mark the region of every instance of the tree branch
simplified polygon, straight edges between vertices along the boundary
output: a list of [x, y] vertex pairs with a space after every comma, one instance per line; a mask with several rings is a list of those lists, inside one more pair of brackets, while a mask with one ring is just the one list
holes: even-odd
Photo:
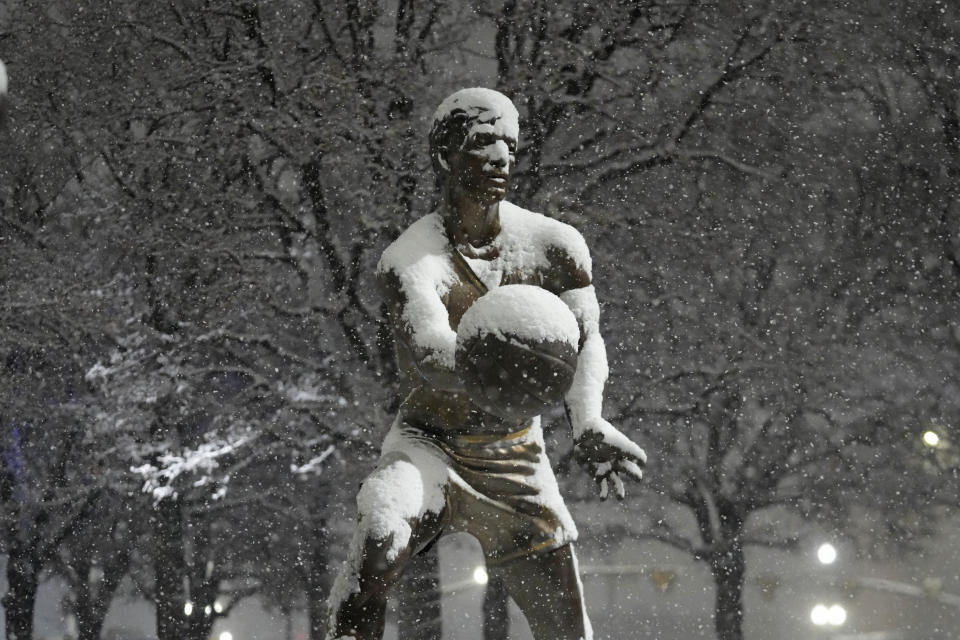
[[755, 176], [768, 181], [777, 181], [784, 178], [784, 169], [781, 167], [773, 167], [773, 171], [754, 166], [731, 157], [717, 150], [707, 149], [677, 149], [676, 153], [679, 157], [700, 159], [704, 158], [716, 160], [746, 174]]

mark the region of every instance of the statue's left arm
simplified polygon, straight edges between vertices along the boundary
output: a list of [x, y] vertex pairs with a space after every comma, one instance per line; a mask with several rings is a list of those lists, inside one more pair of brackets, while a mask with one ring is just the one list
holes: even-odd
[[618, 498], [624, 498], [623, 475], [639, 480], [643, 477], [641, 469], [646, 460], [646, 453], [601, 416], [604, 388], [609, 373], [605, 345], [599, 329], [599, 306], [589, 274], [580, 268], [574, 282], [580, 286], [562, 291], [559, 296], [573, 312], [581, 329], [581, 344], [573, 383], [565, 398], [565, 404], [575, 440], [575, 458], [599, 482], [601, 498], [605, 498], [611, 489]]

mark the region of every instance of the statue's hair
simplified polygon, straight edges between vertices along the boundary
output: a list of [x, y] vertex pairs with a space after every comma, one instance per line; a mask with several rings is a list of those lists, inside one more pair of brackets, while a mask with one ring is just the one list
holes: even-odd
[[429, 135], [429, 152], [433, 169], [439, 179], [446, 171], [440, 161], [449, 150], [458, 148], [462, 146], [473, 122], [478, 119], [478, 115], [471, 116], [464, 108], [455, 108], [440, 118], [434, 120]]
[[486, 110], [482, 103], [498, 107], [506, 115], [515, 121], [517, 117], [516, 108], [507, 96], [499, 92], [483, 88], [470, 88], [460, 90], [447, 97], [436, 110], [429, 136], [429, 151], [432, 165], [439, 182], [446, 171], [441, 162], [449, 151], [461, 147], [473, 123], [478, 120]]

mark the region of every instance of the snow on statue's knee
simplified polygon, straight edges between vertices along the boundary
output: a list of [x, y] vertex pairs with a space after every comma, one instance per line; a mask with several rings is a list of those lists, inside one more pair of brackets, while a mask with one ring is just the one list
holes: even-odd
[[429, 512], [438, 512], [443, 503], [442, 491], [435, 473], [427, 472], [406, 456], [397, 456], [388, 464], [380, 466], [364, 481], [357, 497], [357, 505], [360, 518], [360, 528], [368, 540], [388, 542], [387, 561], [393, 561], [410, 542], [412, 530], [411, 523]]

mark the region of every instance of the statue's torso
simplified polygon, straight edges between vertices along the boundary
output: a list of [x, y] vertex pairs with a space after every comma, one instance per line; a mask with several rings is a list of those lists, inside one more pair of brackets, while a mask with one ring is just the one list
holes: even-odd
[[[492, 252], [487, 258], [465, 258], [443, 237], [432, 244], [430, 259], [438, 261], [430, 272], [433, 282], [424, 282], [424, 271], [417, 272], [417, 288], [430, 288], [443, 304], [450, 330], [455, 332], [466, 310], [490, 288], [511, 284], [539, 285], [559, 295], [569, 282], [557, 260], [551, 260], [551, 254], [560, 252], [565, 255], [580, 249], [557, 248], [557, 244], [577, 244], [569, 238], [582, 241], [574, 229], [556, 221], [509, 205], [501, 208], [501, 231], [491, 246]], [[515, 432], [525, 426], [520, 423], [508, 423], [477, 408], [465, 393], [434, 389], [420, 374], [410, 350], [398, 348], [397, 358], [401, 377], [401, 392], [405, 397], [399, 410], [405, 422], [429, 431], [461, 435]], [[400, 282], [404, 283], [405, 273], [399, 273]], [[584, 268], [589, 271], [588, 261]]]

